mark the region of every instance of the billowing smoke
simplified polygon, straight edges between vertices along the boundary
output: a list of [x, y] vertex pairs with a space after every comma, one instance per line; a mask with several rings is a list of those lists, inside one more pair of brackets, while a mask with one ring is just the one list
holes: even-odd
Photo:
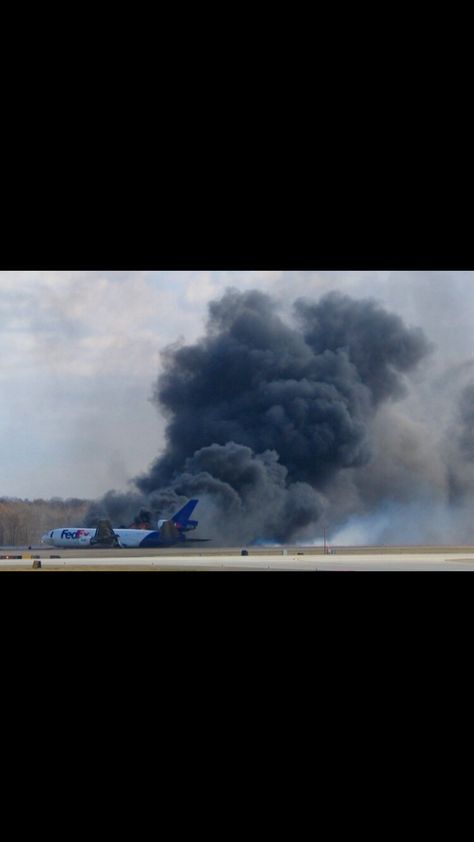
[[372, 426], [373, 455], [369, 463], [358, 470], [338, 474], [328, 494], [335, 543], [416, 544], [449, 545], [472, 544], [474, 540], [473, 504], [474, 500], [474, 387], [472, 365], [465, 364], [447, 367], [442, 374], [425, 383], [422, 418], [416, 418], [416, 401], [410, 400], [399, 405], [385, 404], [377, 413]]
[[[259, 538], [276, 541], [302, 540], [313, 533], [325, 512], [338, 513], [331, 501], [331, 489], [344, 472], [356, 472], [369, 465], [373, 457], [374, 423], [379, 407], [404, 395], [406, 375], [426, 356], [431, 347], [421, 330], [406, 327], [398, 316], [388, 313], [373, 300], [357, 300], [333, 292], [316, 302], [296, 300], [292, 325], [279, 316], [275, 301], [259, 291], [241, 292], [230, 288], [221, 299], [210, 304], [206, 336], [193, 345], [170, 346], [163, 354], [163, 369], [157, 381], [153, 398], [159, 411], [167, 417], [166, 447], [147, 473], [135, 481], [139, 493], [106, 495], [90, 513], [90, 521], [106, 514], [115, 521], [132, 521], [140, 507], [168, 516], [191, 495], [200, 497], [200, 534], [207, 533], [221, 543], [247, 542]], [[353, 500], [361, 500], [360, 492], [351, 492]]]
[[[168, 349], [154, 395], [157, 406], [169, 417], [166, 453], [156, 460], [149, 474], [139, 479], [138, 486], [144, 491], [149, 492], [175, 481], [191, 455], [205, 446], [232, 442], [249, 447], [255, 455], [274, 450], [290, 482], [303, 481], [318, 489], [338, 469], [365, 464], [370, 456], [370, 422], [380, 401], [403, 394], [402, 373], [411, 370], [430, 348], [421, 330], [407, 330], [399, 317], [388, 314], [373, 301], [359, 301], [334, 293], [313, 304], [300, 300], [295, 305], [297, 323], [295, 327], [287, 326], [276, 313], [271, 297], [258, 292], [241, 293], [230, 289], [220, 301], [211, 303], [207, 337], [193, 346]], [[214, 459], [214, 475], [219, 477], [219, 462]]]
[[134, 480], [134, 492], [110, 492], [89, 509], [88, 525], [108, 516], [115, 526], [143, 525], [171, 515], [192, 496], [200, 498], [198, 536], [212, 538], [215, 544], [243, 544], [252, 541], [311, 543], [321, 541], [323, 526], [328, 527], [335, 543], [460, 543], [474, 540], [471, 506], [474, 495], [474, 360], [432, 366], [437, 351], [419, 327], [408, 327], [398, 315], [388, 312], [373, 299], [356, 299], [334, 292], [315, 300], [299, 299], [293, 303], [292, 317], [282, 318], [275, 300], [260, 292], [229, 289], [222, 298], [210, 303], [206, 334], [192, 346], [178, 343], [165, 349], [152, 400], [167, 422], [165, 447], [146, 473]]

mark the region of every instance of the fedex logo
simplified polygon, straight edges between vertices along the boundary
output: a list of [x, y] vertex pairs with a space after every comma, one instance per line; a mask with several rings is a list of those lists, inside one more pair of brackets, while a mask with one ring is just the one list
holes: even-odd
[[87, 536], [91, 533], [88, 530], [80, 529], [73, 531], [67, 529], [63, 529], [61, 533], [61, 538], [70, 539], [78, 539], [83, 536]]

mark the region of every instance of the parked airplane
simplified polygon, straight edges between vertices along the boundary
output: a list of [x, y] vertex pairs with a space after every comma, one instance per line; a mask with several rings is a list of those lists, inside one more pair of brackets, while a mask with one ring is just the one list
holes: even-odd
[[174, 515], [169, 520], [161, 519], [157, 522], [158, 529], [122, 528], [113, 528], [109, 520], [100, 520], [97, 528], [73, 527], [56, 528], [43, 535], [41, 539], [42, 543], [58, 547], [121, 547], [125, 548], [169, 546], [178, 542], [191, 541], [206, 541], [211, 539], [193, 539], [186, 537], [185, 533], [195, 529], [199, 522], [189, 518], [198, 502], [198, 499], [191, 499]]

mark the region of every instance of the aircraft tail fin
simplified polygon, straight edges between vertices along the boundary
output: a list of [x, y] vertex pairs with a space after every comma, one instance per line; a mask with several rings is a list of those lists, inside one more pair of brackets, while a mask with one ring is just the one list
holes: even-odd
[[197, 521], [190, 521], [189, 518], [198, 502], [198, 499], [191, 499], [174, 515], [170, 519], [171, 522], [177, 526], [183, 528], [189, 527], [194, 528], [197, 526]]

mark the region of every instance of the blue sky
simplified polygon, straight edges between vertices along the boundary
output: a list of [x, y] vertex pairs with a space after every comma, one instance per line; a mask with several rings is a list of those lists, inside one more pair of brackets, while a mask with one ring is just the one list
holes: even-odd
[[0, 320], [2, 343], [0, 437], [2, 460], [0, 496], [34, 497], [97, 497], [111, 488], [126, 488], [128, 480], [145, 470], [163, 446], [164, 420], [149, 400], [160, 366], [160, 352], [167, 344], [178, 341], [193, 342], [204, 333], [208, 301], [220, 296], [229, 285], [242, 289], [256, 288], [276, 296], [284, 318], [291, 318], [291, 304], [299, 295], [314, 299], [333, 288], [357, 297], [374, 297], [390, 309], [400, 314], [408, 324], [422, 326], [438, 348], [418, 375], [421, 395], [425, 381], [463, 364], [470, 377], [474, 350], [472, 323], [474, 312], [474, 273], [458, 272], [243, 272], [46, 272], [0, 272]]

